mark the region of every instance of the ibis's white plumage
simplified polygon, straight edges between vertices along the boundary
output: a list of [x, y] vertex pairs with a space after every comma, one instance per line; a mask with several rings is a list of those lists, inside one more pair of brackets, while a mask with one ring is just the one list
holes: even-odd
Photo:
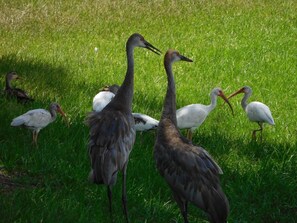
[[103, 109], [114, 97], [116, 93], [119, 88], [119, 86], [117, 85], [114, 85], [110, 86], [105, 86], [93, 99], [93, 111], [99, 112], [103, 110]]
[[261, 140], [262, 142], [262, 137], [263, 123], [267, 123], [271, 125], [275, 125], [275, 123], [270, 110], [268, 106], [260, 102], [256, 101], [248, 103], [247, 102], [247, 101], [252, 94], [252, 89], [248, 86], [244, 86], [244, 87], [235, 92], [227, 98], [230, 98], [240, 93], [244, 93], [244, 96], [241, 102], [241, 105], [243, 109], [246, 113], [249, 120], [253, 122], [257, 122], [260, 127], [260, 129], [253, 130], [252, 137], [256, 139], [256, 132], [260, 130], [261, 136]]
[[255, 101], [248, 104], [245, 109], [247, 115], [250, 121], [257, 122], [265, 122], [271, 125], [275, 125], [275, 123], [270, 110], [268, 106], [260, 102], [256, 101]]
[[32, 130], [33, 132], [33, 143], [37, 144], [37, 140], [38, 134], [41, 129], [45, 127], [56, 119], [57, 113], [55, 112], [58, 112], [65, 116], [65, 114], [57, 103], [52, 103], [50, 106], [50, 110], [48, 111], [44, 109], [37, 109], [31, 110], [13, 119], [11, 123], [11, 126], [15, 127], [22, 126]]
[[211, 91], [210, 96], [211, 100], [211, 104], [207, 105], [199, 104], [194, 104], [188, 105], [177, 110], [176, 113], [177, 121], [177, 125], [179, 129], [190, 129], [190, 132], [188, 132], [188, 138], [192, 140], [192, 134], [205, 120], [211, 111], [216, 107], [217, 103], [217, 97], [219, 96], [223, 98], [228, 104], [233, 112], [232, 106], [230, 104], [223, 92], [220, 88], [215, 88]]
[[139, 113], [132, 113], [133, 116], [135, 121], [135, 127], [136, 131], [146, 131], [154, 129], [156, 129], [158, 126], [159, 121], [147, 115]]

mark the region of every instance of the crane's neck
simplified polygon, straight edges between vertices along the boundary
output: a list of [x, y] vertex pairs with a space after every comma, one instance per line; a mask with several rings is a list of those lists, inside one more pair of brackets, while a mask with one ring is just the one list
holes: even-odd
[[176, 111], [176, 99], [175, 86], [173, 74], [172, 69], [172, 62], [168, 60], [165, 60], [164, 63], [165, 68], [168, 82], [167, 89], [166, 97], [165, 97], [163, 110], [161, 120], [168, 119], [170, 119], [175, 126], [177, 126]]
[[128, 41], [126, 45], [127, 63], [127, 69], [126, 73], [125, 78], [114, 99], [113, 102], [116, 102], [116, 105], [120, 107], [120, 109], [123, 109], [129, 111], [127, 112], [132, 112], [132, 106], [134, 87], [134, 46], [130, 44]]
[[244, 111], [245, 111], [248, 103], [247, 102], [248, 98], [252, 95], [251, 94], [249, 91], [248, 93], [244, 93], [244, 96], [241, 102], [241, 105]]

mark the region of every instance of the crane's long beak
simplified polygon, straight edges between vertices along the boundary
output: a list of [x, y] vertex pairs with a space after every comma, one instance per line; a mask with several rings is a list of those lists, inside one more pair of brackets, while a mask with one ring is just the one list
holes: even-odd
[[145, 48], [146, 48], [159, 55], [161, 55], [162, 52], [158, 49], [148, 42], [144, 40]]
[[231, 98], [238, 94], [243, 93], [244, 93], [244, 88], [242, 88], [240, 89], [229, 96], [228, 97], [229, 100]]
[[233, 117], [234, 116], [234, 112], [232, 107], [229, 101], [225, 95], [223, 94], [225, 93], [222, 93], [218, 95], [224, 99], [224, 100], [229, 106], [232, 112]]
[[194, 61], [182, 55], [180, 55], [180, 60], [189, 62], [193, 62]]

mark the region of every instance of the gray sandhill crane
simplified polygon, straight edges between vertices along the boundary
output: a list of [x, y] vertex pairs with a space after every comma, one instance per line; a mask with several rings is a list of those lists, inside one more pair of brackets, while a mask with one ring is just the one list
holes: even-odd
[[228, 97], [229, 99], [236, 95], [240, 93], [244, 93], [244, 96], [241, 102], [241, 105], [243, 109], [246, 113], [249, 120], [253, 122], [257, 122], [260, 127], [260, 129], [253, 130], [252, 134], [252, 138], [255, 139], [256, 137], [256, 132], [260, 130], [261, 136], [261, 140], [262, 142], [262, 137], [263, 123], [267, 123], [271, 125], [275, 125], [275, 123], [270, 110], [268, 106], [260, 102], [256, 101], [250, 102], [248, 105], [247, 101], [252, 94], [252, 89], [248, 86], [244, 86], [244, 87], [235, 92]]
[[6, 74], [6, 84], [4, 92], [5, 92], [7, 96], [14, 98], [17, 98], [18, 101], [21, 102], [25, 103], [30, 101], [34, 101], [35, 100], [30, 97], [28, 95], [25, 91], [19, 88], [13, 88], [11, 85], [11, 81], [13, 80], [20, 79], [16, 72], [15, 71], [11, 71]]
[[119, 86], [115, 84], [110, 86], [105, 86], [99, 93], [94, 96], [93, 101], [93, 111], [95, 111], [100, 112], [114, 97], [118, 90], [120, 86]]
[[13, 119], [11, 123], [11, 126], [16, 127], [25, 127], [33, 131], [33, 142], [36, 146], [37, 144], [37, 139], [39, 131], [55, 120], [57, 116], [57, 112], [61, 114], [62, 116], [66, 117], [59, 104], [54, 102], [50, 104], [50, 106], [49, 111], [44, 109], [37, 109], [31, 110]]
[[211, 100], [211, 104], [207, 105], [199, 104], [192, 104], [185, 106], [181, 108], [176, 111], [177, 119], [177, 125], [179, 129], [187, 129], [187, 138], [192, 141], [192, 136], [194, 131], [199, 127], [200, 127], [212, 110], [216, 107], [217, 103], [217, 96], [222, 97], [229, 106], [233, 115], [233, 109], [231, 105], [221, 89], [216, 87], [211, 91], [210, 96]]
[[134, 48], [139, 47], [146, 48], [157, 54], [161, 51], [156, 48], [146, 41], [142, 35], [136, 33], [130, 36], [126, 44], [127, 64], [127, 70], [125, 78], [117, 93], [110, 103], [100, 112], [91, 112], [87, 118], [86, 122], [90, 127], [89, 152], [91, 163], [91, 171], [88, 178], [95, 184], [105, 184], [107, 187], [107, 193], [109, 200], [109, 209], [111, 214], [112, 187], [116, 182], [118, 172], [121, 171], [123, 175], [122, 182], [122, 201], [124, 213], [128, 223], [128, 217], [126, 201], [126, 171], [130, 153], [134, 144], [135, 138], [135, 126], [134, 119], [132, 115], [132, 105], [134, 86]]
[[179, 207], [185, 223], [188, 223], [187, 213], [188, 201], [200, 208], [208, 214], [210, 222], [217, 223], [227, 222], [227, 218], [229, 210], [229, 203], [220, 185], [219, 174], [222, 174], [222, 170], [209, 154], [208, 152], [201, 147], [193, 145], [188, 139], [182, 136], [177, 127], [176, 112], [176, 101], [175, 86], [172, 68], [172, 63], [180, 60], [190, 62], [193, 61], [179, 54], [179, 52], [172, 50], [168, 50], [164, 59], [164, 64], [168, 80], [168, 85], [161, 119], [159, 123], [157, 137], [154, 148], [154, 157], [157, 168], [168, 184]]

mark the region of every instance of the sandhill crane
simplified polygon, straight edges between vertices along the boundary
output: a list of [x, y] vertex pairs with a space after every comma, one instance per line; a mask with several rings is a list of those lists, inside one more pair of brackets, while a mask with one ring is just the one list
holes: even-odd
[[270, 110], [268, 106], [260, 102], [256, 101], [250, 102], [248, 105], [247, 101], [252, 94], [252, 89], [248, 86], [244, 86], [244, 87], [235, 92], [228, 97], [229, 99], [236, 95], [240, 93], [244, 93], [244, 96], [241, 102], [241, 105], [243, 109], [246, 113], [249, 120], [253, 122], [257, 122], [260, 127], [260, 129], [253, 130], [252, 134], [252, 138], [255, 139], [256, 137], [256, 131], [260, 131], [261, 134], [260, 138], [262, 142], [262, 137], [263, 123], [267, 123], [271, 125], [275, 125], [275, 123]]
[[16, 127], [25, 127], [32, 130], [33, 132], [33, 142], [36, 146], [37, 144], [37, 139], [39, 131], [55, 120], [57, 116], [57, 112], [59, 112], [62, 116], [66, 117], [59, 104], [54, 102], [50, 104], [50, 106], [49, 111], [44, 109], [37, 109], [31, 110], [13, 119], [11, 123], [11, 126]]
[[199, 104], [194, 104], [188, 105], [179, 109], [176, 111], [177, 119], [177, 125], [179, 129], [187, 129], [187, 138], [192, 141], [192, 135], [195, 130], [203, 123], [211, 111], [216, 107], [217, 103], [217, 97], [219, 96], [223, 98], [228, 104], [233, 114], [233, 109], [231, 105], [221, 89], [219, 88], [215, 88], [211, 91], [210, 96], [211, 100], [211, 104], [207, 105]]
[[127, 69], [125, 78], [117, 93], [111, 102], [100, 112], [91, 112], [87, 118], [86, 122], [90, 127], [89, 152], [91, 163], [91, 171], [88, 178], [94, 183], [99, 184], [105, 184], [107, 187], [107, 192], [109, 200], [109, 209], [111, 214], [112, 187], [116, 182], [118, 172], [121, 171], [123, 175], [122, 182], [122, 201], [124, 213], [128, 223], [128, 217], [126, 201], [126, 172], [129, 156], [135, 141], [135, 126], [134, 119], [132, 115], [132, 105], [134, 86], [134, 47], [141, 47], [146, 48], [157, 54], [161, 51], [156, 48], [146, 41], [142, 35], [135, 33], [130, 36], [126, 44], [127, 64]]
[[119, 86], [115, 84], [110, 86], [105, 86], [93, 99], [93, 111], [100, 112], [113, 98], [117, 92], [120, 86]]
[[164, 64], [168, 80], [168, 85], [161, 119], [159, 123], [157, 137], [154, 148], [154, 157], [157, 168], [168, 184], [179, 207], [185, 223], [188, 223], [187, 212], [188, 201], [200, 208], [208, 214], [210, 222], [217, 223], [227, 222], [227, 218], [229, 210], [229, 203], [220, 185], [219, 176], [222, 172], [222, 170], [209, 154], [208, 152], [201, 147], [195, 146], [189, 140], [182, 136], [177, 127], [176, 112], [176, 103], [175, 86], [172, 68], [172, 63], [180, 60], [190, 62], [193, 61], [179, 54], [179, 52], [172, 50], [168, 50], [164, 59]]
[[25, 103], [30, 101], [34, 101], [35, 100], [30, 97], [28, 95], [24, 90], [17, 88], [13, 88], [11, 85], [11, 81], [16, 79], [20, 79], [16, 72], [15, 71], [11, 71], [6, 74], [6, 85], [5, 90], [4, 90], [7, 95], [11, 97], [17, 98], [18, 101], [21, 102]]

